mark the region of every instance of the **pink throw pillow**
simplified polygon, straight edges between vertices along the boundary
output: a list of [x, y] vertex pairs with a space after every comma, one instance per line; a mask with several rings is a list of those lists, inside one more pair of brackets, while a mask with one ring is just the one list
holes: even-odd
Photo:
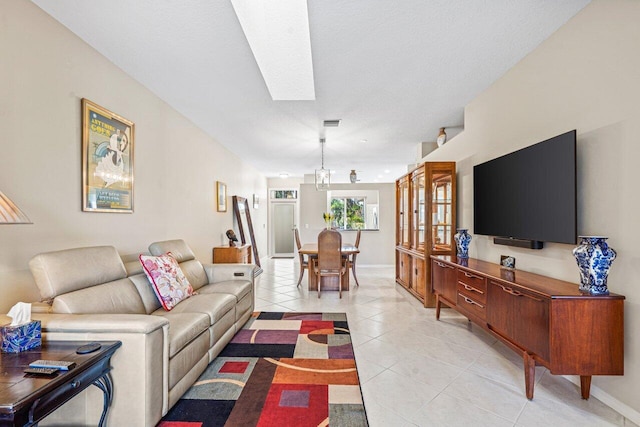
[[159, 301], [165, 310], [169, 311], [181, 301], [195, 294], [191, 285], [180, 268], [178, 263], [170, 252], [164, 255], [156, 256], [139, 255], [139, 259]]

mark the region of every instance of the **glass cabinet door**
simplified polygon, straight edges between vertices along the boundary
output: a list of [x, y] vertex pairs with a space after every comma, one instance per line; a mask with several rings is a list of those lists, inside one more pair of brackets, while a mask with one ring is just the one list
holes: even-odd
[[410, 217], [409, 190], [409, 182], [406, 178], [398, 181], [398, 208], [399, 206], [398, 217], [397, 244], [405, 247], [409, 247], [410, 241], [410, 229], [409, 225]]
[[411, 186], [413, 209], [412, 227], [413, 231], [413, 238], [411, 246], [412, 248], [420, 251], [424, 251], [425, 241], [425, 221], [426, 217], [425, 194], [425, 176], [423, 171], [412, 174]]
[[446, 172], [434, 171], [431, 177], [431, 250], [436, 251], [451, 251], [452, 246], [453, 226], [454, 228], [453, 220], [452, 173]]

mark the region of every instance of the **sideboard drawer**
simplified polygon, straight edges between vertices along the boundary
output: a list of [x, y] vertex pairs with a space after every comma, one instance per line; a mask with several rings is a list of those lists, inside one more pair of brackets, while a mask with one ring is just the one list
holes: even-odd
[[480, 302], [484, 305], [487, 301], [486, 295], [487, 291], [486, 279], [484, 277], [470, 273], [459, 268], [457, 273], [458, 287], [458, 291], [470, 297], [474, 300]]
[[486, 318], [486, 305], [478, 300], [477, 298], [469, 296], [461, 292], [458, 292], [456, 305], [458, 309], [462, 310], [464, 312], [468, 312], [475, 315], [483, 320], [487, 319]]

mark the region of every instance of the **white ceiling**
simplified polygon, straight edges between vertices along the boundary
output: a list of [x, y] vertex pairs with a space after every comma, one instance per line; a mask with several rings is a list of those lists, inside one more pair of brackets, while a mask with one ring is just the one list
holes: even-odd
[[[415, 162], [418, 143], [435, 141], [440, 127], [463, 126], [463, 107], [584, 7], [590, 0], [308, 0], [308, 6], [316, 100], [312, 101], [276, 101], [272, 100], [229, 0], [33, 0], [36, 4], [214, 138], [270, 178], [284, 172], [301, 177], [320, 167], [320, 137], [326, 137], [325, 167], [337, 171], [331, 181], [348, 182], [349, 169], [356, 169], [361, 182], [392, 182]], [[339, 128], [322, 128], [324, 119], [342, 119]]]

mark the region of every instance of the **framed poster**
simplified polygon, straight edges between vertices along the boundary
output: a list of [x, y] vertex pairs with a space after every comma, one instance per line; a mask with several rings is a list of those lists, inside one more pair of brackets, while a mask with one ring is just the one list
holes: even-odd
[[134, 134], [134, 123], [88, 100], [82, 98], [82, 210], [90, 212], [102, 212], [133, 213], [133, 192], [134, 176], [133, 172]]
[[225, 183], [217, 181], [216, 191], [217, 209], [218, 212], [227, 212], [227, 188]]

